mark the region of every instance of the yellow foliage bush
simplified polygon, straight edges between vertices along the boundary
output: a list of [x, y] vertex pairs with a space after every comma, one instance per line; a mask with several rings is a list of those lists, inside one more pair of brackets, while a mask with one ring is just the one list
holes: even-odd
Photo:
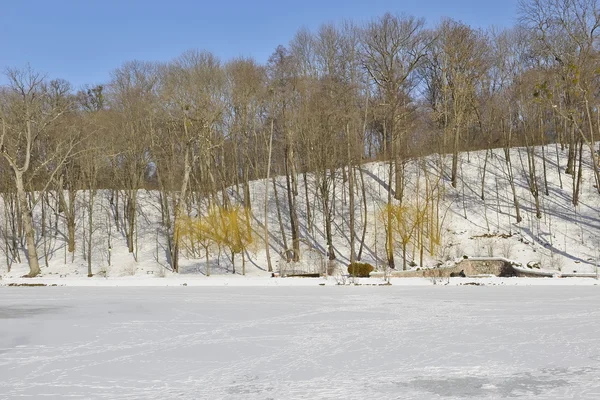
[[201, 243], [207, 247], [212, 244], [221, 248], [225, 247], [231, 252], [233, 262], [235, 255], [242, 253], [253, 243], [252, 228], [247, 218], [248, 214], [243, 207], [221, 207], [213, 206], [208, 210], [207, 214], [199, 217], [180, 216], [177, 224], [175, 233], [177, 237], [183, 237]]

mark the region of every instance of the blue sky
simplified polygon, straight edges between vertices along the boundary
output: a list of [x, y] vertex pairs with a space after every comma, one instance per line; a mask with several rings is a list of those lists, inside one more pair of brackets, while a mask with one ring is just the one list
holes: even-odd
[[[237, 56], [252, 56], [260, 62], [265, 62], [278, 44], [286, 45], [300, 27], [305, 26], [312, 30], [326, 22], [338, 22], [348, 18], [362, 23], [387, 11], [425, 17], [429, 25], [433, 26], [444, 16], [459, 19], [475, 27], [497, 26], [501, 27], [514, 25], [518, 0], [416, 0], [302, 0], [298, 1], [254, 0], [205, 1], [181, 0], [157, 1], [145, 0], [0, 0], [0, 68], [3, 72], [6, 67], [22, 67], [29, 63], [35, 69], [45, 73], [51, 78], [59, 77], [71, 81], [76, 88], [86, 83], [92, 84], [105, 82], [109, 79], [111, 70], [130, 60], [167, 61], [192, 48], [210, 50], [225, 61]], [[0, 84], [7, 82], [2, 74]]]

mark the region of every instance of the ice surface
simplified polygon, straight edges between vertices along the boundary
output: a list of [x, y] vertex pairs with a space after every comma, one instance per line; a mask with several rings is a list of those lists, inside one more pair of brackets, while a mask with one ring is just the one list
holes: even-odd
[[67, 287], [41, 288], [0, 288], [0, 398], [179, 399], [485, 399], [510, 398], [537, 399], [600, 399], [600, 292], [596, 286], [459, 287], [439, 286], [421, 287], [221, 287], [89, 288]]

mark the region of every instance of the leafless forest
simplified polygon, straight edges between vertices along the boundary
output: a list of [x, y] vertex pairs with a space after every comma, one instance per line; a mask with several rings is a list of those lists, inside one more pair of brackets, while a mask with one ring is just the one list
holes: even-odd
[[[363, 163], [376, 160], [388, 165], [387, 206], [381, 217], [386, 229], [386, 259], [389, 267], [406, 267], [406, 258], [394, 260], [393, 242], [404, 246], [416, 240], [426, 252], [439, 241], [437, 205], [442, 195], [440, 179], [456, 187], [462, 173], [457, 159], [462, 151], [505, 149], [509, 189], [513, 194], [513, 220], [519, 224], [523, 213], [516, 195], [509, 149], [518, 146], [527, 149], [528, 186], [535, 201], [537, 219], [544, 213], [537, 200], [549, 192], [545, 172], [555, 164], [535, 159], [533, 146], [550, 145], [566, 150], [566, 168], [558, 172], [576, 207], [578, 203], [584, 164], [591, 165], [596, 188], [600, 188], [596, 141], [600, 134], [600, 8], [597, 0], [527, 0], [520, 5], [518, 24], [510, 29], [476, 29], [449, 18], [429, 25], [419, 18], [390, 12], [370, 21], [323, 25], [316, 31], [299, 30], [289, 45], [277, 47], [264, 65], [246, 57], [223, 62], [208, 52], [192, 50], [167, 63], [128, 62], [113, 71], [111, 81], [76, 90], [66, 80], [50, 79], [32, 67], [5, 70], [10, 84], [0, 87], [0, 193], [3, 205], [1, 246], [8, 266], [26, 256], [32, 278], [40, 273], [46, 241], [60, 235], [66, 238], [69, 253], [80, 247], [87, 248], [90, 277], [92, 273], [92, 242], [95, 234], [126, 241], [130, 252], [135, 254], [139, 224], [138, 197], [141, 189], [159, 192], [163, 228], [159, 233], [168, 244], [170, 268], [177, 273], [182, 240], [192, 240], [199, 247], [216, 245], [233, 255], [240, 254], [251, 240], [265, 246], [268, 270], [272, 270], [269, 237], [277, 237], [289, 262], [301, 259], [299, 223], [310, 225], [313, 201], [301, 202], [306, 209], [299, 213], [298, 199], [308, 195], [307, 173], [314, 177], [327, 240], [326, 257], [335, 259], [332, 243], [336, 191], [344, 191], [350, 212], [348, 237], [351, 263], [360, 260], [363, 248], [367, 213], [353, 212], [366, 206]], [[281, 229], [269, 232], [269, 225], [251, 217], [250, 181], [261, 179], [274, 183], [275, 176], [285, 177], [285, 202], [264, 213], [277, 213]], [[405, 188], [406, 166], [411, 159], [441, 153], [452, 159], [439, 178], [425, 178], [419, 197]], [[99, 191], [110, 192], [110, 206], [100, 228], [92, 211]], [[84, 235], [76, 235], [76, 208], [87, 207]], [[32, 208], [41, 208], [42, 219], [32, 219]], [[281, 221], [283, 212], [290, 221], [287, 233]], [[266, 185], [266, 196], [280, 185]]]

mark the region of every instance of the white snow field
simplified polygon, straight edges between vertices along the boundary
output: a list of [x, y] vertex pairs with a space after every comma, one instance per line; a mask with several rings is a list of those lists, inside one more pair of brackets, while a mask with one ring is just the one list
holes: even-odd
[[189, 287], [167, 288], [0, 288], [0, 399], [30, 398], [39, 399], [374, 399], [600, 399], [600, 292], [597, 287], [445, 287], [440, 285], [425, 287], [390, 287], [200, 288]]

